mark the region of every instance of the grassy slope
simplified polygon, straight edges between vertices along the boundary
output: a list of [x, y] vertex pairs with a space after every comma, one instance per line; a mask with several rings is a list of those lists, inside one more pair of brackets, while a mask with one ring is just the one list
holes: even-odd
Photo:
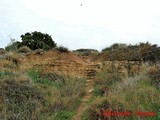
[[[127, 119], [125, 120], [132, 119], [136, 119], [138, 120], [145, 119], [144, 114], [140, 116], [141, 115], [138, 115], [134, 116], [134, 115], [137, 111], [144, 112], [156, 112], [156, 116], [146, 117], [146, 119], [151, 120], [156, 120], [160, 119], [160, 91], [158, 87], [157, 89], [157, 82], [160, 78], [160, 76], [159, 78], [160, 72], [157, 71], [155, 67], [148, 67], [147, 69], [143, 68], [143, 72], [138, 75], [136, 75], [132, 77], [126, 78], [122, 78], [115, 73], [112, 73], [110, 69], [107, 69], [97, 74], [97, 78], [95, 80], [94, 88], [95, 88], [91, 102], [88, 106], [88, 109], [84, 112], [83, 119], [86, 120], [95, 120], [99, 118], [104, 119], [104, 117], [102, 117], [102, 110], [109, 110], [122, 112], [125, 111], [129, 111], [133, 113], [134, 114], [127, 117], [120, 117], [113, 115], [115, 116], [106, 117], [106, 119]], [[156, 84], [152, 84], [155, 82], [156, 80]]]
[[[25, 61], [21, 61], [22, 57], [15, 53], [9, 53], [6, 59], [0, 59], [0, 115], [0, 119], [15, 119], [19, 120], [26, 119], [43, 119], [52, 120], [54, 119], [59, 120], [70, 119], [75, 114], [75, 110], [79, 105], [84, 94], [84, 79], [68, 77], [62, 75], [58, 78], [51, 80], [48, 76], [41, 73], [41, 69], [30, 67], [32, 63], [23, 64]], [[156, 67], [150, 67], [143, 70], [141, 74], [129, 78], [125, 78], [116, 73], [111, 71], [110, 69], [101, 71], [97, 76], [95, 80], [93, 96], [88, 105], [88, 108], [83, 115], [83, 119], [88, 120], [93, 120], [98, 117], [102, 117], [100, 110], [104, 109], [108, 109], [114, 111], [132, 111], [133, 113], [137, 111], [153, 111], [159, 114], [160, 102], [160, 93], [159, 86], [156, 84], [159, 83], [159, 76], [160, 74]], [[46, 61], [41, 61], [47, 56], [41, 56], [39, 60], [39, 56], [33, 56], [36, 64], [37, 60], [40, 63]], [[143, 117], [135, 116], [130, 116], [130, 119], [139, 119], [143, 119]], [[147, 119], [153, 119], [157, 120], [160, 119], [158, 115], [155, 117], [147, 117]], [[53, 56], [53, 54], [46, 53], [52, 62], [51, 56]], [[80, 59], [73, 56], [74, 59]], [[129, 119], [128, 117], [121, 119]], [[115, 117], [114, 119], [120, 119]], [[67, 55], [64, 56], [67, 58]], [[29, 58], [32, 59], [32, 56]], [[27, 65], [30, 65], [28, 68]]]
[[36, 68], [32, 67], [31, 69], [26, 69], [26, 65], [24, 64], [23, 63], [21, 56], [16, 53], [7, 53], [8, 57], [4, 59], [0, 59], [0, 95], [0, 119], [11, 119], [22, 120], [31, 119], [35, 120], [40, 119], [45, 120], [43, 119], [51, 120], [55, 119], [59, 120], [64, 119], [69, 119], [75, 114], [75, 110], [79, 105], [81, 101], [81, 99], [84, 94], [84, 85], [85, 79], [83, 78], [79, 78], [71, 77], [63, 75], [62, 74], [55, 78], [49, 78], [46, 73], [46, 75], [42, 74], [41, 68]]

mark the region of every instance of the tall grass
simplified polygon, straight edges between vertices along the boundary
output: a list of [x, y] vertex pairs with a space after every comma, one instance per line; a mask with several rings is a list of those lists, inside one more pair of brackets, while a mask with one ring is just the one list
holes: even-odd
[[111, 87], [113, 87], [116, 83], [121, 81], [121, 77], [116, 73], [113, 73], [111, 69], [112, 68], [107, 68], [98, 73], [97, 74], [94, 81], [94, 88], [93, 95], [96, 96], [104, 96], [102, 95], [107, 94]]
[[41, 70], [36, 68], [37, 69], [32, 69], [25, 72], [21, 72], [22, 66], [20, 70], [16, 71], [13, 69], [6, 66], [9, 61], [10, 65], [14, 65], [15, 66], [11, 59], [2, 59], [4, 60], [0, 60], [3, 64], [0, 69], [0, 119], [5, 120], [13, 119], [20, 120], [56, 120], [71, 119], [72, 116], [76, 114], [75, 110], [79, 105], [84, 94], [84, 87], [85, 79], [83, 78], [75, 78], [58, 74], [53, 73], [49, 73], [53, 74], [57, 77], [50, 77], [49, 74], [43, 74]]
[[84, 87], [85, 79], [81, 78], [75, 78], [63, 76], [61, 74], [61, 77], [51, 79], [47, 78], [47, 75], [42, 75], [40, 71], [32, 69], [32, 70], [28, 72], [28, 74], [32, 79], [34, 83], [40, 86], [44, 86], [41, 88], [46, 90], [44, 91], [47, 91], [46, 100], [47, 98], [47, 106], [44, 113], [43, 113], [41, 117], [43, 118], [52, 119], [69, 119], [75, 114], [75, 110], [79, 105], [84, 94]]
[[[150, 68], [146, 68], [141, 74], [131, 77], [122, 79], [115, 84], [110, 84], [110, 89], [107, 94], [97, 98], [94, 102], [90, 104], [84, 114], [84, 120], [109, 119], [113, 119], [117, 120], [121, 119], [128, 120], [128, 119], [141, 120], [145, 119], [150, 120], [156, 120], [160, 119], [160, 92], [158, 88], [153, 84], [153, 79], [151, 76], [156, 74], [152, 74], [158, 72], [153, 72], [153, 67], [151, 72]], [[111, 110], [115, 112], [117, 111], [121, 112], [128, 111], [132, 112], [133, 114], [133, 115], [127, 116], [115, 116], [103, 117], [102, 114], [102, 110]], [[135, 115], [135, 117], [134, 113], [139, 112], [155, 112], [157, 116], [145, 116], [147, 117]], [[103, 86], [105, 82], [103, 79], [104, 73], [100, 75], [102, 75], [103, 84], [101, 83], [102, 81], [98, 81], [100, 86]], [[106, 77], [109, 74], [106, 70]], [[95, 116], [94, 118], [90, 116]], [[107, 77], [104, 79], [107, 80]], [[157, 82], [157, 80], [154, 80], [155, 81]], [[158, 78], [159, 77], [155, 78], [158, 79]]]

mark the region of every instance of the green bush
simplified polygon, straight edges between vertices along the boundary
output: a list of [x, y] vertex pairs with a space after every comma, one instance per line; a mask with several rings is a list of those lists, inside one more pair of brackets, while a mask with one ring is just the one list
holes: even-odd
[[21, 45], [22, 46], [27, 46], [33, 50], [39, 49], [48, 50], [56, 47], [56, 43], [55, 43], [50, 35], [35, 31], [31, 33], [28, 33], [28, 32], [23, 35], [21, 35], [22, 40]]
[[5, 47], [6, 52], [7, 51], [11, 51], [18, 52], [19, 42], [14, 42]]

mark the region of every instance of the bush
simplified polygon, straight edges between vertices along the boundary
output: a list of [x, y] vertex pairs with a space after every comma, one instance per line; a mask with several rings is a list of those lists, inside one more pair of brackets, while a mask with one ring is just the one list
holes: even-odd
[[40, 49], [48, 50], [56, 47], [56, 43], [55, 43], [50, 35], [35, 31], [31, 33], [26, 33], [23, 35], [21, 35], [22, 40], [21, 45], [26, 46], [27, 46], [33, 50]]
[[5, 50], [8, 51], [18, 52], [18, 48], [20, 43], [18, 42], [14, 42], [5, 47]]
[[44, 50], [42, 49], [37, 49], [33, 52], [38, 55], [43, 55], [44, 54]]
[[67, 48], [63, 46], [60, 46], [56, 48], [59, 52], [64, 52], [68, 53], [69, 52], [68, 48]]
[[154, 67], [150, 67], [148, 70], [148, 74], [150, 79], [151, 79], [151, 84], [157, 88], [158, 89], [160, 89], [160, 70], [158, 70], [158, 69]]
[[99, 51], [98, 53], [98, 50], [92, 49], [79, 49], [72, 51], [78, 55], [85, 56], [94, 55], [92, 56], [97, 55], [98, 55]]
[[21, 53], [27, 53], [31, 52], [31, 49], [30, 48], [26, 46], [21, 46], [23, 47], [20, 47], [18, 51]]
[[2, 48], [0, 48], [0, 55], [3, 54], [5, 54], [5, 50]]
[[101, 71], [96, 75], [96, 77], [94, 81], [94, 90], [93, 92], [95, 96], [101, 96], [108, 93], [110, 89], [110, 87], [111, 89], [113, 85], [121, 81], [122, 80], [116, 73], [112, 73], [110, 69], [106, 69]]
[[[120, 103], [118, 101], [111, 103], [107, 100], [103, 98], [101, 99], [95, 100], [95, 102], [90, 105], [83, 114], [83, 119], [86, 120], [100, 120], [98, 119], [103, 120], [108, 120], [108, 117], [107, 116], [103, 116], [103, 114], [104, 110], [117, 112], [121, 112], [125, 111], [124, 108], [124, 106]], [[110, 119], [113, 120], [111, 119], [115, 120], [119, 120], [117, 116], [110, 116]]]
[[8, 52], [10, 53], [7, 53], [5, 57], [7, 58], [5, 59], [11, 61], [17, 66], [21, 63], [20, 58], [20, 56], [16, 53], [12, 52]]
[[6, 80], [0, 81], [0, 99], [0, 119], [15, 120], [35, 120], [40, 119], [40, 117], [45, 101], [43, 92], [36, 87], [31, 85], [31, 84], [24, 82], [26, 83], [21, 83], [14, 79], [10, 79], [12, 80]]

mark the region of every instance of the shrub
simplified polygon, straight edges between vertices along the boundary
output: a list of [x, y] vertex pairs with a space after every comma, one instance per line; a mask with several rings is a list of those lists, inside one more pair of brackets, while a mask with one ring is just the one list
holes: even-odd
[[5, 47], [5, 50], [8, 51], [18, 52], [18, 48], [20, 43], [18, 42], [14, 42]]
[[[92, 103], [86, 110], [83, 114], [83, 119], [86, 120], [97, 120], [101, 119], [99, 120], [104, 120], [108, 119], [108, 117], [103, 115], [104, 110], [117, 112], [121, 112], [125, 111], [124, 108], [124, 106], [119, 102], [118, 101], [111, 103], [106, 99], [104, 98], [100, 98], [102, 99], [94, 100], [96, 101]], [[110, 119], [116, 120], [119, 118], [116, 116], [110, 116]]]
[[41, 49], [48, 50], [56, 47], [56, 43], [55, 43], [50, 35], [35, 31], [31, 33], [28, 33], [28, 32], [23, 35], [21, 35], [22, 40], [21, 45], [30, 47], [32, 50]]
[[96, 77], [94, 81], [94, 90], [93, 92], [95, 96], [99, 96], [99, 95], [101, 96], [108, 93], [111, 87], [115, 84], [121, 81], [122, 80], [116, 73], [112, 73], [110, 69], [106, 69], [101, 71], [96, 75]]
[[1, 81], [0, 82], [0, 98], [1, 96], [0, 103], [0, 119], [5, 119], [9, 120], [13, 119], [18, 120], [28, 120], [30, 119], [35, 120], [40, 119], [40, 117], [45, 101], [43, 92], [36, 87], [31, 85], [31, 84], [24, 82], [26, 83], [20, 83], [15, 79], [7, 80], [9, 79]]
[[5, 50], [2, 48], [0, 48], [0, 55], [3, 54], [5, 54]]
[[27, 53], [31, 52], [31, 49], [30, 48], [26, 46], [21, 46], [23, 47], [20, 47], [18, 51], [21, 53]]
[[20, 58], [20, 56], [16, 53], [12, 52], [8, 52], [10, 53], [7, 53], [5, 57], [7, 61], [8, 60], [11, 61], [17, 66], [21, 63]]
[[34, 53], [38, 55], [43, 55], [44, 54], [44, 50], [42, 49], [36, 49]]
[[98, 53], [98, 50], [92, 49], [79, 49], [72, 51], [78, 55], [85, 56], [86, 56], [93, 55], [91, 56], [98, 55], [99, 51]]
[[57, 46], [57, 50], [60, 52], [64, 52], [68, 53], [69, 52], [68, 48], [67, 48], [63, 46], [59, 46], [58, 48]]
[[158, 69], [154, 67], [150, 67], [148, 70], [148, 74], [150, 79], [151, 79], [151, 84], [155, 86], [157, 89], [160, 89], [160, 70], [158, 70]]

